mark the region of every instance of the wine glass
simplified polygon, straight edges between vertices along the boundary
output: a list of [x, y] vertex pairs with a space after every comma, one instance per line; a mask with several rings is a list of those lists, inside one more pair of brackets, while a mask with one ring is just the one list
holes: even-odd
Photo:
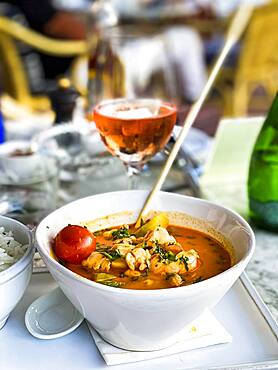
[[177, 102], [177, 84], [175, 66], [168, 53], [168, 45], [160, 30], [147, 28], [140, 29], [129, 26], [112, 27], [103, 31], [98, 42], [94, 55], [89, 64], [91, 77], [89, 84], [89, 96], [93, 114], [93, 119], [107, 149], [114, 155], [119, 157], [125, 165], [127, 170], [129, 188], [136, 188], [138, 181], [138, 176], [146, 162], [165, 146], [169, 139], [173, 128], [176, 122], [177, 110], [175, 106]]
[[114, 155], [118, 156], [126, 166], [129, 181], [128, 186], [130, 189], [136, 187], [137, 181], [137, 177], [140, 173], [145, 163], [166, 145], [171, 135], [176, 119], [176, 110], [175, 106], [157, 99], [139, 98], [120, 98], [117, 99], [105, 101], [96, 106], [94, 110], [94, 118], [96, 126], [107, 149]]

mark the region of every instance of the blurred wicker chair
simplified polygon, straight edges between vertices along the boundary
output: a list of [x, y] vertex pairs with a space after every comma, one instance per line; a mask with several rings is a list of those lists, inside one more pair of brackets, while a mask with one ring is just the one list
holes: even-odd
[[5, 17], [0, 16], [0, 61], [2, 70], [4, 89], [7, 93], [19, 103], [26, 106], [32, 110], [46, 110], [51, 107], [47, 96], [37, 97], [32, 96], [29, 87], [27, 75], [15, 41], [18, 40], [46, 54], [63, 57], [70, 56], [76, 57], [73, 69], [73, 81], [76, 81], [74, 75], [77, 69], [76, 67], [88, 54], [88, 49], [86, 41], [73, 41], [57, 40], [49, 38], [27, 28], [16, 22]]
[[278, 89], [278, 34], [277, 30], [278, 18], [278, 1], [276, 0], [265, 6], [258, 8], [254, 13], [242, 43], [242, 47], [234, 80], [233, 88], [226, 91], [224, 105], [224, 115], [243, 116], [247, 115], [249, 106], [254, 92], [257, 87], [262, 87], [267, 95], [272, 98]]

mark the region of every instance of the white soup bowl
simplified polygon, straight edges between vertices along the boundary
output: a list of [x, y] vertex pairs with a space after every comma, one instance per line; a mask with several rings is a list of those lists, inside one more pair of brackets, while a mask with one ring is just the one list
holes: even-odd
[[89, 280], [74, 273], [56, 261], [51, 252], [51, 244], [56, 234], [64, 227], [69, 224], [76, 224], [124, 211], [132, 211], [128, 217], [121, 217], [113, 224], [121, 224], [135, 221], [147, 195], [146, 191], [122, 191], [96, 195], [75, 201], [53, 212], [42, 221], [38, 227], [36, 233], [37, 247], [50, 272], [66, 295], [73, 304], [106, 341], [118, 347], [130, 350], [137, 350], [141, 351], [162, 349], [176, 342], [183, 334], [185, 326], [202, 314], [205, 309], [213, 307], [231, 287], [243, 271], [250, 259], [254, 250], [255, 241], [253, 232], [247, 222], [234, 212], [223, 207], [207, 201], [175, 194], [160, 192], [153, 201], [152, 209], [158, 211], [175, 211], [184, 213], [205, 222], [223, 235], [233, 246], [235, 260], [232, 267], [216, 276], [192, 285], [168, 289], [152, 290], [135, 290], [110, 287]]

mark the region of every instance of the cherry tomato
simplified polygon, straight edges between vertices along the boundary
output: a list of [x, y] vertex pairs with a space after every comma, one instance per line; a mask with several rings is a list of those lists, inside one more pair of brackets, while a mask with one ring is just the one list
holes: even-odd
[[96, 242], [95, 238], [91, 232], [87, 229], [81, 226], [77, 225], [68, 225], [59, 232], [56, 236], [54, 240], [54, 251], [56, 255], [60, 260], [74, 264], [79, 264], [91, 254], [96, 248]]

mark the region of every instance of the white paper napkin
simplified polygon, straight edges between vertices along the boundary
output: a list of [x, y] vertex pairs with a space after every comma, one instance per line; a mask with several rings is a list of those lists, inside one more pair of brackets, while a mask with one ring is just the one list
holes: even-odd
[[87, 323], [96, 345], [104, 359], [107, 365], [115, 365], [152, 359], [179, 353], [191, 350], [210, 346], [218, 344], [229, 343], [232, 341], [232, 337], [226, 330], [217, 320], [211, 312], [207, 311], [197, 319], [193, 323], [186, 327], [184, 338], [174, 345], [162, 350], [146, 352], [140, 352], [124, 350], [113, 346], [102, 339], [101, 337], [87, 321]]

